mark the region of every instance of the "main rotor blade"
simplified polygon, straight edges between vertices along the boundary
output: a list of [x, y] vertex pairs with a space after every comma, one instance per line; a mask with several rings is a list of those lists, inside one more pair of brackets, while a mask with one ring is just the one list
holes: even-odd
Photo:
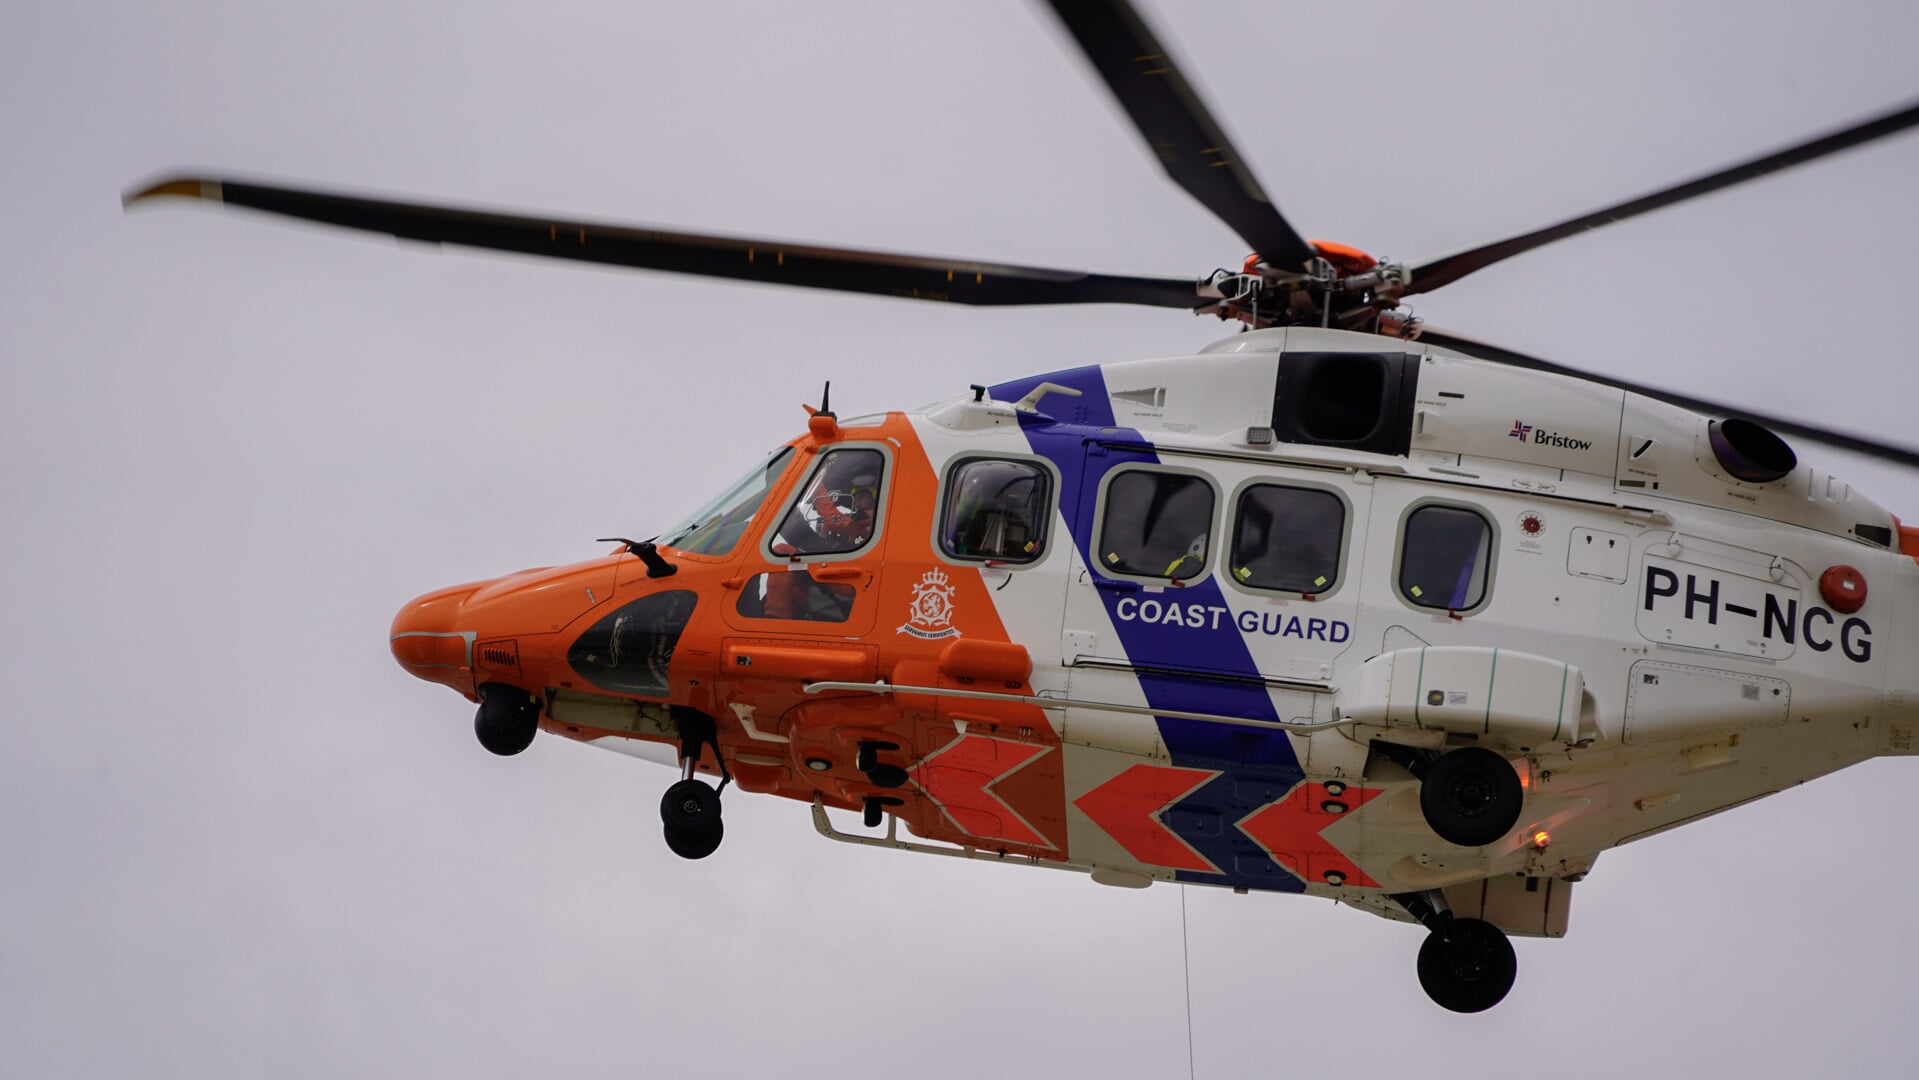
[[1411, 269], [1411, 281], [1403, 295], [1429, 292], [1495, 263], [1565, 237], [1616, 222], [1838, 152], [1919, 125], [1919, 101], [1898, 110], [1800, 144], [1714, 172], [1674, 186], [1554, 225], [1473, 249], [1439, 258]]
[[1203, 102], [1128, 0], [1048, 0], [1050, 6], [1082, 49], [1172, 179], [1232, 229], [1272, 266], [1290, 272], [1302, 271], [1316, 252], [1281, 216]]
[[374, 199], [215, 179], [173, 178], [126, 195], [126, 204], [169, 195], [224, 203], [337, 226], [391, 234], [404, 239], [453, 244], [581, 261], [749, 281], [986, 306], [1088, 303], [1121, 303], [1192, 309], [1214, 302], [1198, 294], [1195, 280], [1102, 275], [1073, 271], [922, 257], [599, 224]]
[[1489, 361], [1532, 370], [1564, 375], [1635, 393], [1696, 412], [1719, 417], [1737, 417], [1755, 421], [1779, 433], [1907, 466], [1919, 466], [1919, 449], [1869, 439], [1800, 422], [1625, 380], [1570, 368], [1523, 353], [1421, 325], [1416, 339]]

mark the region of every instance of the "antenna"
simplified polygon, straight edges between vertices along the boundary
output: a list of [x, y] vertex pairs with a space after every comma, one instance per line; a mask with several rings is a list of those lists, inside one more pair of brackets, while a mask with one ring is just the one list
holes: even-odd
[[817, 442], [829, 441], [837, 437], [839, 433], [835, 414], [830, 410], [830, 393], [831, 383], [828, 379], [823, 387], [821, 407], [817, 410], [808, 410], [813, 414], [809, 417], [808, 429]]

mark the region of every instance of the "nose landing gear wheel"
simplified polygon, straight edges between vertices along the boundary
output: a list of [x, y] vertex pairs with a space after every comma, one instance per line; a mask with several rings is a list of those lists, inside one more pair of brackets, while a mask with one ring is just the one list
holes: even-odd
[[1442, 839], [1462, 847], [1478, 847], [1498, 841], [1515, 826], [1522, 808], [1523, 792], [1517, 773], [1511, 763], [1493, 751], [1480, 747], [1463, 747], [1443, 754], [1427, 770], [1420, 787], [1420, 804], [1427, 823]]
[[502, 683], [488, 683], [477, 688], [481, 701], [475, 720], [475, 732], [482, 746], [494, 755], [511, 756], [526, 750], [537, 733], [540, 710], [539, 699], [525, 690]]
[[1484, 1011], [1499, 1003], [1512, 988], [1516, 977], [1516, 958], [1508, 937], [1494, 925], [1474, 918], [1451, 918], [1443, 932], [1431, 932], [1418, 953], [1417, 968], [1420, 984], [1432, 1001], [1453, 1012], [1470, 1013]]
[[668, 788], [660, 804], [666, 844], [675, 854], [688, 859], [700, 859], [714, 853], [723, 838], [720, 797], [716, 791], [699, 780], [688, 778], [677, 782]]

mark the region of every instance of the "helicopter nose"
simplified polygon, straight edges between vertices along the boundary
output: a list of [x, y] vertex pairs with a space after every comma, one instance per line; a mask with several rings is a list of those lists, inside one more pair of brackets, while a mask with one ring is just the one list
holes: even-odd
[[474, 693], [472, 670], [474, 643], [478, 634], [474, 628], [465, 625], [465, 601], [485, 583], [471, 583], [437, 590], [418, 597], [404, 606], [395, 617], [390, 632], [390, 649], [396, 661], [410, 674], [427, 681], [444, 684], [469, 695]]

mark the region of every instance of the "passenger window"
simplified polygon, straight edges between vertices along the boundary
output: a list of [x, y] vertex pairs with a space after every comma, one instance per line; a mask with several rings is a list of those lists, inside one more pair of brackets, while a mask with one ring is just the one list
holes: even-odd
[[1414, 510], [1406, 519], [1400, 551], [1399, 588], [1405, 598], [1416, 606], [1452, 611], [1462, 611], [1477, 607], [1484, 598], [1489, 568], [1492, 533], [1491, 526], [1479, 513], [1456, 507], [1429, 505]]
[[1115, 475], [1107, 485], [1099, 548], [1102, 569], [1110, 573], [1181, 580], [1197, 577], [1206, 571], [1214, 502], [1211, 484], [1196, 476], [1134, 469]]
[[857, 590], [852, 585], [816, 581], [809, 571], [803, 569], [762, 573], [748, 580], [742, 589], [735, 609], [744, 617], [839, 623], [848, 621]]
[[1051, 519], [1052, 503], [1049, 473], [1031, 462], [990, 459], [970, 459], [959, 462], [950, 473], [942, 515], [941, 545], [946, 554], [963, 559], [984, 559], [1012, 563], [1030, 563], [1042, 555], [1046, 523]]
[[1238, 501], [1232, 547], [1231, 573], [1243, 586], [1313, 595], [1328, 592], [1336, 584], [1344, 532], [1344, 504], [1338, 496], [1326, 490], [1259, 484], [1244, 489]]
[[818, 555], [851, 553], [863, 547], [873, 538], [885, 458], [878, 450], [865, 448], [832, 449], [822, 455], [772, 540], [773, 552], [782, 555]]

